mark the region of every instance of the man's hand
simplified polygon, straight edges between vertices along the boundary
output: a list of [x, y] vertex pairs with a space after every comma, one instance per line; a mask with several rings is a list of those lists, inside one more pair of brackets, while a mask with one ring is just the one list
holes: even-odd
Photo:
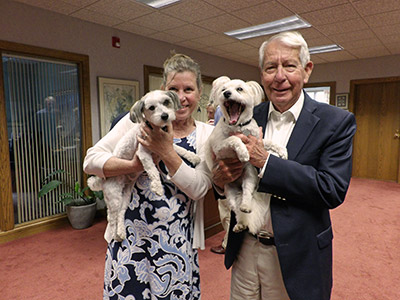
[[268, 151], [265, 150], [262, 135], [263, 137], [262, 128], [263, 127], [259, 127], [260, 132], [259, 134], [259, 138], [256, 137], [251, 135], [247, 136], [241, 133], [236, 133], [235, 136], [239, 137], [246, 146], [250, 156], [250, 160], [249, 161], [252, 165], [256, 167], [261, 168], [263, 167], [269, 155]]
[[[243, 164], [236, 158], [228, 158], [219, 161], [215, 164], [212, 171], [213, 179], [214, 184], [223, 189], [225, 184], [232, 182], [239, 178], [241, 176], [243, 169]], [[215, 156], [213, 153], [213, 159], [215, 162]]]

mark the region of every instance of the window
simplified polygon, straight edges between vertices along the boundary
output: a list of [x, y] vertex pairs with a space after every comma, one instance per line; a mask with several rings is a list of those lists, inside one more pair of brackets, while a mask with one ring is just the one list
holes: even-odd
[[304, 89], [311, 98], [317, 101], [333, 105], [335, 105], [335, 93], [336, 83], [334, 82], [326, 82], [324, 83], [309, 83], [304, 86]]
[[[64, 208], [61, 203], [57, 203], [58, 198], [56, 194], [38, 200], [37, 194], [42, 180], [51, 172], [58, 169], [64, 169], [69, 175], [73, 181], [78, 180], [83, 184], [82, 157], [91, 143], [91, 134], [88, 71], [88, 58], [84, 56], [45, 49], [0, 41], [0, 49], [2, 60], [0, 70], [2, 75], [0, 84], [4, 89], [4, 94], [0, 93], [0, 114], [4, 121], [4, 128], [0, 128], [0, 140], [8, 140], [7, 145], [1, 145], [1, 164], [10, 168], [3, 168], [12, 176], [7, 176], [5, 181], [1, 182], [0, 204], [5, 211], [0, 220], [0, 230], [6, 231], [14, 228], [15, 224], [21, 224], [55, 216], [63, 214]], [[23, 48], [25, 53], [17, 52]], [[41, 55], [46, 52], [46, 56]]]

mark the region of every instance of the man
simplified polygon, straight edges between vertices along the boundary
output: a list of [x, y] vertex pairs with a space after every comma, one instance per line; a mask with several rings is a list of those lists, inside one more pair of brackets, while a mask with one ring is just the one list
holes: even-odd
[[209, 103], [206, 108], [208, 121], [207, 120], [207, 124], [214, 125], [214, 120], [215, 108], [213, 104], [211, 103]]
[[[254, 109], [254, 117], [262, 129], [263, 135], [258, 139], [253, 136], [238, 135], [246, 145], [250, 155], [250, 162], [259, 169], [259, 183], [258, 192], [267, 193], [264, 200], [270, 202], [270, 211], [265, 217], [265, 228], [256, 236], [250, 235], [246, 230], [236, 234], [231, 230], [237, 221], [232, 214], [225, 260], [225, 267], [232, 268], [231, 291], [231, 300], [254, 299], [281, 300], [330, 300], [332, 284], [332, 242], [333, 236], [329, 211], [343, 202], [350, 182], [352, 162], [352, 142], [356, 127], [354, 115], [341, 109], [314, 101], [302, 90], [304, 84], [309, 80], [313, 67], [306, 42], [298, 32], [284, 32], [274, 36], [260, 46], [260, 64], [262, 85], [270, 101], [262, 103]], [[217, 167], [213, 169], [214, 183], [221, 188], [228, 182], [235, 180], [241, 174], [241, 162], [232, 159], [218, 162]], [[284, 160], [272, 155], [265, 151], [262, 144], [263, 137], [288, 148], [288, 160]]]

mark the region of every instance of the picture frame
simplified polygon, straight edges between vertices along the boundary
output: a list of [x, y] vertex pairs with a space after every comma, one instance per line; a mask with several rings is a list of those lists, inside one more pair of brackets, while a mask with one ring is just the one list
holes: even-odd
[[343, 109], [348, 109], [348, 100], [349, 94], [347, 93], [342, 93], [340, 94], [336, 94], [335, 103], [336, 106]]
[[100, 125], [101, 137], [108, 133], [110, 129], [113, 120], [122, 113], [130, 110], [131, 106], [139, 99], [139, 82], [134, 80], [119, 79], [103, 77], [98, 77], [99, 106], [100, 114]]

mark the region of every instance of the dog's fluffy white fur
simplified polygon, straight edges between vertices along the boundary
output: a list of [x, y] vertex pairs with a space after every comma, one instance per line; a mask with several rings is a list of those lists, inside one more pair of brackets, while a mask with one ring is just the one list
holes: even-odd
[[[88, 182], [89, 187], [95, 191], [102, 190], [107, 208], [107, 217], [108, 223], [104, 237], [109, 242], [113, 239], [120, 241], [126, 238], [126, 231], [124, 221], [125, 217], [125, 213], [128, 207], [133, 186], [137, 178], [141, 174], [135, 174], [135, 176], [123, 175], [111, 177], [105, 179], [95, 176], [89, 177]], [[148, 93], [133, 105], [130, 111], [130, 118], [133, 123], [147, 122], [148, 126], [155, 125], [160, 127], [164, 127], [175, 119], [175, 111], [181, 107], [179, 98], [176, 92], [156, 90]], [[132, 159], [137, 149], [137, 155], [149, 177], [150, 181], [150, 189], [159, 196], [164, 194], [163, 188], [158, 170], [153, 161], [150, 151], [137, 142], [136, 136], [140, 133], [140, 126], [135, 126], [127, 132], [116, 145], [113, 154], [117, 157], [125, 159]], [[201, 160], [196, 154], [174, 144], [174, 149], [180, 156], [185, 158], [196, 166]]]
[[[223, 76], [216, 79], [213, 83], [212, 90], [210, 96], [220, 107], [223, 115], [207, 141], [206, 150], [206, 164], [211, 171], [214, 165], [212, 153], [216, 155], [217, 160], [237, 156], [240, 161], [244, 163], [242, 176], [237, 180], [224, 186], [224, 191], [230, 207], [236, 213], [237, 223], [233, 230], [237, 232], [247, 229], [253, 234], [257, 234], [265, 224], [265, 216], [269, 206], [264, 193], [259, 193], [256, 191], [259, 179], [256, 168], [249, 163], [249, 154], [245, 145], [240, 138], [230, 135], [233, 133], [242, 133], [246, 135], [252, 135], [259, 138], [260, 131], [256, 122], [253, 118], [253, 108], [264, 99], [264, 93], [262, 88], [257, 82], [253, 81], [244, 82], [243, 80], [237, 79], [231, 80], [229, 77]], [[269, 152], [287, 160], [287, 150], [269, 141], [264, 141], [264, 146]]]

